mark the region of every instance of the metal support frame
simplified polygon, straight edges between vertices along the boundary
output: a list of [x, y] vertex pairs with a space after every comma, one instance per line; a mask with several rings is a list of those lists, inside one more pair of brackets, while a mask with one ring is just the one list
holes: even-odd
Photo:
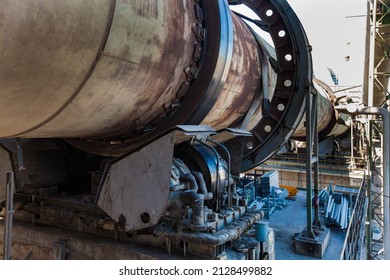
[[387, 21], [390, 16], [390, 0], [368, 0], [370, 12], [370, 27], [369, 50], [368, 54], [369, 56], [368, 62], [369, 67], [368, 72], [368, 98], [367, 103], [368, 107], [381, 106], [385, 104], [375, 104], [378, 97], [378, 93], [383, 95], [385, 101], [390, 99], [390, 93], [387, 88], [387, 85], [382, 82], [390, 77], [390, 71], [386, 70], [386, 66], [389, 62], [390, 57], [389, 53], [390, 45], [388, 34], [388, 29], [390, 25]]
[[15, 188], [14, 173], [15, 172], [9, 171], [11, 172], [6, 172], [6, 200], [5, 219], [5, 223], [4, 244], [3, 259], [6, 260], [10, 260], [12, 257], [12, 226], [14, 210], [13, 207], [13, 196]]
[[[374, 140], [377, 134], [380, 138], [381, 149], [383, 152], [384, 146], [384, 132], [378, 125], [376, 120], [371, 120], [369, 123], [369, 136], [367, 141], [369, 146], [368, 156], [369, 160], [367, 166], [369, 170], [369, 180], [370, 184], [368, 186], [369, 207], [368, 212], [367, 235], [367, 259], [381, 259], [380, 254], [384, 249], [384, 238], [377, 239], [373, 240], [373, 234], [372, 221], [375, 221], [379, 227], [383, 230], [384, 226], [384, 188], [383, 189], [385, 172], [383, 164], [383, 154], [380, 158], [379, 167], [376, 163], [376, 161], [373, 156], [374, 154]], [[374, 181], [374, 175], [382, 182], [381, 191], [371, 189]]]
[[370, 107], [373, 107], [374, 85], [374, 80], [375, 62], [374, 64], [375, 58], [374, 60], [375, 54], [375, 45], [377, 18], [376, 20], [377, 0], [368, 0], [370, 1], [370, 5], [372, 17], [371, 22], [369, 52], [369, 76], [368, 97], [368, 104], [366, 104]]
[[341, 254], [340, 255], [340, 260], [357, 260], [361, 259], [363, 245], [364, 241], [364, 223], [366, 216], [368, 204], [368, 200], [365, 188], [367, 182], [363, 181], [360, 186], [358, 195], [350, 217], [350, 222], [347, 229], [346, 236]]
[[366, 181], [367, 189], [368, 205], [367, 212], [367, 216], [366, 220], [367, 224], [366, 231], [366, 246], [367, 248], [366, 253], [366, 257], [368, 260], [372, 259], [372, 229], [371, 225], [372, 217], [372, 212], [374, 212], [372, 206], [373, 199], [372, 198], [372, 182], [371, 178], [372, 160], [372, 140], [371, 142], [372, 136], [371, 138], [372, 132], [372, 123], [368, 122], [369, 127], [366, 134], [367, 138], [368, 153]]
[[351, 147], [350, 154], [351, 152], [350, 161], [349, 169], [351, 170], [355, 170], [356, 168], [356, 164], [354, 156], [354, 146], [355, 148], [354, 141], [354, 120], [352, 116], [351, 115], [350, 134], [351, 143]]
[[382, 157], [383, 165], [383, 225], [384, 230], [383, 234], [384, 256], [385, 261], [390, 259], [390, 197], [389, 199], [390, 191], [390, 128], [390, 112], [383, 108], [379, 107], [358, 107], [352, 104], [349, 106], [347, 106], [347, 110], [351, 113], [355, 114], [380, 116], [382, 118], [383, 126], [383, 148], [382, 152], [383, 158]]
[[[315, 239], [315, 235], [313, 230], [313, 226], [320, 227], [319, 216], [318, 190], [319, 174], [318, 145], [317, 111], [317, 93], [314, 87], [310, 86], [306, 94], [306, 178], [307, 184], [306, 188], [307, 196], [307, 228], [306, 237]], [[314, 203], [314, 221], [312, 213], [313, 201]], [[313, 195], [314, 191], [314, 199], [312, 199]]]
[[[368, 190], [369, 204], [367, 226], [367, 259], [373, 259], [378, 258], [378, 254], [373, 251], [373, 247], [377, 245], [378, 241], [372, 240], [371, 227], [372, 219], [378, 218], [380, 221], [379, 226], [383, 226], [383, 250], [385, 259], [390, 259], [389, 212], [389, 172], [389, 139], [389, 117], [389, 113], [387, 109], [372, 107], [375, 106], [383, 106], [389, 102], [390, 94], [386, 86], [381, 82], [389, 78], [390, 72], [385, 65], [388, 65], [390, 57], [389, 53], [390, 47], [390, 42], [388, 34], [390, 11], [390, 0], [368, 0], [370, 31], [368, 57], [369, 68], [368, 71], [368, 95], [367, 102], [368, 108], [359, 109], [365, 111], [367, 115], [381, 115], [383, 122], [383, 132], [382, 130], [383, 139], [382, 143], [383, 147], [382, 154], [383, 152], [381, 173], [377, 171], [376, 167], [371, 158], [373, 152], [369, 150], [369, 161], [367, 169], [368, 177]], [[381, 205], [383, 215], [383, 219], [376, 214], [378, 205], [372, 202], [379, 196], [373, 194], [371, 187], [373, 176], [378, 173], [382, 181], [382, 194], [379, 194], [383, 197]], [[372, 134], [373, 132], [370, 120], [370, 128], [368, 130], [367, 140], [372, 151]], [[378, 98], [383, 95], [384, 99], [383, 104], [374, 104]]]

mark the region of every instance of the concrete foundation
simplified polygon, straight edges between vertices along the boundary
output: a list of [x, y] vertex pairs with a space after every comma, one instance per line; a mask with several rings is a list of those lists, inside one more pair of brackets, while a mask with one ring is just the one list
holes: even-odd
[[[85, 233], [79, 233], [67, 230], [54, 228], [50, 226], [40, 225], [37, 224], [34, 226], [29, 223], [18, 221], [14, 221], [12, 233], [12, 259], [19, 260], [23, 260], [27, 259], [34, 260], [61, 260], [65, 259], [78, 260], [126, 259], [145, 260], [162, 260], [177, 259], [177, 256], [167, 254], [162, 250], [130, 243], [117, 241], [108, 238], [98, 237]], [[0, 257], [2, 257], [4, 223], [0, 220]]]
[[313, 238], [307, 237], [307, 231], [306, 227], [299, 235], [295, 237], [294, 241], [295, 249], [295, 253], [309, 256], [317, 258], [322, 259], [329, 243], [330, 237], [330, 232], [329, 228], [322, 227], [315, 232], [315, 237]]
[[[106, 237], [93, 234], [60, 228], [53, 226], [17, 220], [13, 220], [12, 237], [12, 243], [9, 250], [11, 259], [54, 260], [115, 260], [119, 259], [140, 260], [163, 260], [214, 259], [251, 259], [252, 255], [258, 259], [260, 247], [253, 244], [261, 244], [251, 234], [239, 234], [240, 230], [245, 231], [250, 229], [250, 217], [246, 215], [240, 219], [241, 223], [235, 221], [232, 227], [238, 227], [235, 232], [227, 226], [214, 235], [206, 233], [185, 233], [169, 236], [169, 233], [159, 232], [155, 234], [139, 234], [139, 238], [129, 233], [123, 232], [108, 232]], [[264, 251], [268, 257], [274, 258], [274, 237], [273, 232], [269, 231], [268, 238], [264, 245]], [[0, 219], [0, 259], [3, 259], [4, 237], [4, 221]], [[242, 241], [239, 249], [231, 245], [232, 241]], [[213, 241], [221, 241], [221, 243], [214, 244]], [[247, 228], [243, 223], [248, 222]], [[227, 242], [222, 242], [225, 237]], [[112, 234], [111, 238], [108, 233]]]

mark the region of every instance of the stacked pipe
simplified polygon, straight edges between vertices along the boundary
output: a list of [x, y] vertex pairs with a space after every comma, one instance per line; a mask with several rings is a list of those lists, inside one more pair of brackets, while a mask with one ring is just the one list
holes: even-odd
[[[323, 189], [319, 192], [318, 197], [320, 201], [320, 203], [322, 202], [323, 204], [326, 200], [327, 202], [329, 197], [329, 192], [330, 184], [329, 186]], [[314, 198], [314, 195], [313, 196]]]
[[328, 224], [335, 224], [339, 226], [341, 230], [346, 230], [348, 226], [353, 206], [350, 199], [349, 200], [345, 195], [334, 193], [329, 195], [328, 201], [325, 213], [325, 217]]

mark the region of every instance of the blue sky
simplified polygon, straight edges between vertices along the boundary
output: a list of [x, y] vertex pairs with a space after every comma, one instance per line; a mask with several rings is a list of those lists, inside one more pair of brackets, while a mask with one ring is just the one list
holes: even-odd
[[[337, 75], [339, 80], [339, 85], [355, 85], [362, 84], [363, 78], [364, 57], [365, 51], [367, 0], [287, 0], [299, 17], [308, 37], [309, 41], [313, 48], [312, 56], [313, 58], [313, 66], [316, 78], [320, 79], [331, 85], [332, 81], [327, 68], [331, 68]], [[345, 59], [348, 55], [349, 59]]]
[[367, 0], [287, 0], [301, 21], [304, 27], [310, 43], [312, 47], [313, 66], [315, 77], [331, 85], [333, 84], [328, 68], [332, 69], [338, 77], [339, 85], [361, 85], [363, 81], [364, 58], [365, 50], [366, 22]]

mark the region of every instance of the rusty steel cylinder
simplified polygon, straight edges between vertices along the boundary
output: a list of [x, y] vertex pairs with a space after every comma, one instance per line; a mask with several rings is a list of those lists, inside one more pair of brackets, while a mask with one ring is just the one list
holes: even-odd
[[254, 95], [261, 81], [260, 61], [257, 48], [257, 44], [252, 34], [249, 30], [245, 23], [232, 13], [234, 35], [232, 59], [228, 74], [227, 79], [213, 108], [202, 123], [210, 126], [216, 129], [222, 129], [228, 127], [233, 123], [242, 118], [246, 113], [252, 101]]
[[[136, 137], [163, 122], [165, 117], [173, 114], [185, 98], [192, 81], [201, 75], [199, 64], [207, 65], [208, 61], [199, 61], [206, 52], [218, 52], [218, 44], [205, 43], [202, 37], [214, 24], [202, 18], [202, 7], [194, 0], [119, 0], [113, 1], [101, 0], [79, 1], [28, 0], [12, 1], [0, 1], [0, 30], [2, 39], [0, 43], [0, 97], [0, 137], [43, 138], [49, 137], [103, 139]], [[244, 116], [258, 87], [261, 73], [257, 45], [247, 26], [238, 17], [232, 16], [233, 37], [225, 39], [228, 48], [227, 57], [222, 59], [219, 86], [214, 88], [215, 102], [208, 111], [198, 122], [219, 129], [227, 127]], [[192, 104], [199, 107], [203, 104]]]
[[[322, 139], [328, 136], [337, 136], [343, 134], [348, 130], [348, 126], [339, 123], [340, 113], [335, 109], [336, 101], [334, 94], [330, 87], [320, 80], [316, 79], [313, 79], [313, 85], [317, 93], [317, 126], [319, 138]], [[304, 116], [292, 136], [292, 140], [293, 139], [301, 141], [306, 141], [306, 131], [305, 122], [306, 118]]]
[[172, 102], [179, 86], [184, 80], [183, 70], [192, 63], [192, 55], [195, 38], [191, 29], [195, 21], [193, 1], [110, 1], [103, 0], [82, 1], [26, 1], [1, 1], [1, 30], [3, 39], [0, 52], [2, 61], [1, 72], [1, 117], [0, 130], [3, 137], [104, 137], [121, 133], [121, 130], [134, 128], [148, 122], [162, 111], [166, 103]]
[[[251, 131], [251, 137], [246, 139], [243, 154], [245, 161], [241, 169], [248, 169], [266, 159], [284, 145], [295, 129], [297, 138], [302, 130], [298, 125], [304, 111], [305, 77], [311, 77], [311, 58], [307, 38], [299, 21], [285, 0], [241, 1], [262, 19], [256, 22], [271, 35], [273, 46], [269, 45], [244, 19], [229, 8], [237, 1], [217, 0], [90, 0], [86, 1], [24, 0], [0, 0], [0, 98], [0, 138], [62, 138], [75, 147], [92, 154], [115, 157], [131, 153], [160, 138], [178, 125], [207, 125], [218, 131], [230, 128]], [[328, 130], [334, 121], [331, 115], [319, 113], [324, 118], [324, 127]], [[325, 103], [323, 110], [329, 110]], [[222, 137], [219, 141], [229, 141]]]
[[[313, 85], [317, 93], [317, 127], [320, 139], [321, 138], [328, 136], [331, 131], [336, 124], [337, 118], [337, 112], [334, 107], [335, 103], [333, 92], [329, 87], [321, 81], [313, 78]], [[292, 137], [293, 139], [297, 139], [302, 141], [306, 141], [306, 130], [305, 123], [306, 117], [304, 116], [301, 121], [294, 133]]]

